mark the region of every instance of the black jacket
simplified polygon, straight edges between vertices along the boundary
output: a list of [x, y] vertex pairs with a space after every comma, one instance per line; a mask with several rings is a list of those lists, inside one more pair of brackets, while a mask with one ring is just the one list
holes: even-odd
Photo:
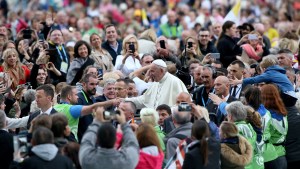
[[109, 41], [105, 41], [102, 45], [102, 48], [108, 51], [110, 55], [111, 55], [113, 59], [112, 62], [114, 66], [116, 61], [117, 56], [121, 54], [122, 48], [122, 43], [121, 41], [117, 41], [118, 43], [118, 48], [116, 53], [115, 50], [112, 48], [110, 46], [108, 42]]
[[13, 154], [14, 150], [13, 145], [13, 136], [11, 134], [4, 130], [0, 130], [0, 161], [1, 169], [8, 169], [10, 165], [10, 164], [13, 160]]
[[[27, 124], [27, 129], [29, 129], [31, 124], [31, 121], [39, 115], [41, 114], [41, 113], [40, 109], [39, 111], [37, 111], [31, 114], [29, 117]], [[50, 113], [51, 114], [57, 113], [57, 112], [53, 107]]]
[[201, 52], [204, 56], [208, 54], [209, 53], [218, 53], [218, 51], [213, 42], [209, 41], [206, 49], [202, 48], [202, 45], [199, 43], [200, 48]]
[[300, 125], [300, 113], [296, 107], [294, 106], [290, 107], [286, 107], [286, 108], [288, 112], [288, 133], [287, 133], [285, 145], [286, 155], [287, 162], [293, 162], [300, 161], [300, 137], [299, 133]]
[[223, 35], [219, 40], [217, 46], [217, 50], [219, 51], [220, 55], [220, 60], [224, 67], [227, 68], [231, 62], [235, 61], [237, 55], [241, 55], [242, 51], [242, 49], [237, 45], [238, 39], [234, 39], [226, 35]]
[[197, 143], [189, 147], [189, 151], [185, 154], [185, 158], [183, 164], [182, 169], [219, 169], [220, 167], [219, 160], [220, 162], [220, 153], [221, 149], [220, 146], [220, 142], [215, 140], [214, 138], [210, 137], [208, 141], [208, 152], [209, 150], [208, 157], [208, 162], [206, 166], [204, 166], [203, 156], [201, 152], [200, 151], [200, 142]]

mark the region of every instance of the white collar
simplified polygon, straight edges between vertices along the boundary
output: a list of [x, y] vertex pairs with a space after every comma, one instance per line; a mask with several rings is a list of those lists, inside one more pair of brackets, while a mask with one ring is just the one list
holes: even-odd
[[50, 115], [51, 112], [53, 108], [52, 106], [44, 112], [41, 110], [41, 114], [46, 114]]

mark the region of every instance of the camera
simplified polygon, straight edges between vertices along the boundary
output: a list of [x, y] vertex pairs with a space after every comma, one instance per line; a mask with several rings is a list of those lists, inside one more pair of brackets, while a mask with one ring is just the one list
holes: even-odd
[[192, 48], [193, 46], [193, 42], [187, 42], [188, 46], [187, 44], [188, 48]]
[[115, 119], [116, 115], [119, 114], [120, 116], [120, 111], [118, 110], [114, 111], [104, 111], [103, 114], [103, 118], [106, 120], [110, 120]]
[[192, 110], [191, 106], [187, 103], [185, 102], [181, 102], [178, 106], [178, 111], [186, 111], [190, 112]]

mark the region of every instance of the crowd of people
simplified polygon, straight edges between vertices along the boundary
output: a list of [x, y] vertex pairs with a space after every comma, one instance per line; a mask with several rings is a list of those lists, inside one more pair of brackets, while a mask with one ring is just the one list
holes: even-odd
[[[0, 169], [38, 169], [42, 168], [79, 169], [115, 169], [119, 168], [134, 169], [198, 169], [202, 168], [213, 169], [292, 169], [300, 166], [300, 137], [298, 133], [300, 126], [300, 25], [300, 3], [288, 0], [198, 0], [147, 0], [143, 1], [129, 0], [124, 1], [112, 0], [55, 0], [51, 1], [33, 0], [0, 0]], [[238, 19], [225, 17], [230, 9], [241, 7]]]

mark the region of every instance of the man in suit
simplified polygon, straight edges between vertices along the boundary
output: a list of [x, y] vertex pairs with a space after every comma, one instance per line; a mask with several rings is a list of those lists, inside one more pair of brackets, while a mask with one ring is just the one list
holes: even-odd
[[118, 34], [117, 35], [117, 30], [115, 26], [116, 25], [110, 24], [105, 27], [105, 32], [106, 38], [107, 40], [102, 44], [102, 48], [103, 48], [109, 52], [113, 59], [113, 63], [115, 66], [116, 58], [117, 56], [121, 54], [122, 46], [122, 42], [117, 40]]
[[[246, 68], [243, 62], [238, 60], [237, 60], [235, 61], [234, 61], [229, 65], [227, 69], [228, 71], [228, 76], [226, 76], [230, 79], [236, 79], [240, 80], [242, 79], [244, 74], [245, 74], [245, 68]], [[238, 99], [242, 96], [243, 96], [243, 92], [244, 92], [248, 85], [238, 84], [238, 85], [230, 87], [230, 95]]]
[[10, 164], [13, 160], [13, 154], [14, 150], [13, 145], [13, 136], [7, 132], [6, 127], [7, 123], [6, 119], [6, 115], [4, 111], [2, 110], [0, 110], [0, 148], [0, 160], [1, 168], [6, 169], [8, 169], [10, 165]]
[[40, 109], [40, 110], [35, 112], [30, 115], [27, 123], [27, 127], [29, 130], [31, 123], [31, 121], [39, 115], [42, 114], [46, 114], [50, 115], [56, 113], [57, 111], [52, 107], [54, 95], [54, 90], [51, 86], [46, 84], [46, 85], [39, 86], [36, 90], [36, 101], [37, 105]]
[[[221, 98], [228, 103], [229, 103], [236, 100], [237, 99], [232, 96], [230, 96], [229, 91], [230, 86], [229, 81], [229, 79], [225, 76], [219, 76], [215, 79], [214, 83], [214, 87], [215, 95], [216, 95]], [[218, 105], [216, 104], [212, 101], [210, 101], [207, 105], [206, 107], [208, 111], [210, 114], [210, 120], [214, 121], [218, 126], [224, 119], [224, 117], [222, 114], [218, 114]], [[210, 95], [212, 95], [211, 93]]]

